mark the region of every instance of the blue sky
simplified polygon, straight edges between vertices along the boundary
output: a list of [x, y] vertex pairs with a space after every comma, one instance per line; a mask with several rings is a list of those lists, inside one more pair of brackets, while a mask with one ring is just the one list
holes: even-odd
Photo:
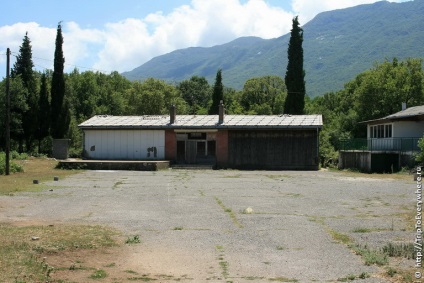
[[[373, 0], [194, 0], [39, 0], [14, 0], [3, 2], [1, 6], [3, 12], [0, 18], [0, 79], [5, 76], [6, 60], [5, 51], [8, 46], [15, 56], [18, 52], [26, 31], [31, 41], [34, 63], [37, 70], [51, 69], [53, 64], [54, 45], [57, 25], [62, 20], [64, 42], [65, 70], [69, 71], [76, 67], [81, 71], [90, 70], [99, 70], [106, 73], [113, 71], [129, 71], [155, 57], [178, 49], [196, 46], [206, 47], [225, 43], [242, 36], [258, 36], [264, 38], [274, 38], [290, 32], [292, 17], [299, 15], [300, 24], [305, 24], [320, 12], [349, 7], [357, 5], [376, 2]], [[404, 2], [408, 0], [394, 0], [391, 2]], [[12, 66], [15, 59], [12, 55]]]

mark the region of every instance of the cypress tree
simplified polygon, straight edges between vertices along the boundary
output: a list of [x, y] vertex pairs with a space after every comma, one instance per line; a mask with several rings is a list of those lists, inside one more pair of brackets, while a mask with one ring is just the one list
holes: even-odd
[[39, 99], [38, 104], [38, 125], [37, 130], [36, 137], [38, 141], [38, 152], [41, 153], [41, 141], [49, 135], [50, 123], [50, 112], [49, 95], [47, 85], [47, 77], [46, 73], [43, 73], [41, 79], [41, 83]]
[[305, 80], [304, 82], [305, 73], [303, 66], [303, 49], [302, 45], [303, 41], [303, 29], [299, 27], [298, 17], [296, 16], [292, 22], [292, 26], [291, 35], [288, 48], [288, 62], [285, 80], [288, 94], [285, 101], [284, 110], [284, 114], [304, 114], [305, 96]]
[[64, 107], [65, 91], [64, 64], [65, 60], [63, 56], [63, 51], [62, 47], [63, 43], [63, 38], [62, 34], [61, 23], [59, 23], [57, 30], [56, 42], [54, 58], [54, 68], [52, 77], [51, 92], [51, 134], [53, 138], [58, 139], [64, 138], [68, 131], [69, 127], [69, 123], [67, 122], [69, 119], [69, 109]]
[[219, 105], [221, 100], [223, 100], [223, 92], [222, 75], [222, 71], [220, 68], [217, 72], [216, 78], [213, 90], [212, 97], [212, 104], [208, 112], [209, 115], [218, 114], [219, 112]]
[[19, 140], [19, 151], [23, 151], [23, 147], [22, 144], [24, 139], [26, 143], [26, 150], [31, 152], [32, 146], [32, 142], [35, 136], [37, 126], [38, 100], [37, 85], [33, 69], [34, 65], [32, 59], [32, 49], [31, 42], [28, 36], [28, 33], [26, 33], [19, 51], [19, 54], [11, 72], [12, 78], [20, 77], [22, 80], [23, 86], [26, 91], [25, 93], [24, 102], [26, 105], [25, 109], [15, 109], [21, 116], [22, 130], [23, 130], [21, 138]]

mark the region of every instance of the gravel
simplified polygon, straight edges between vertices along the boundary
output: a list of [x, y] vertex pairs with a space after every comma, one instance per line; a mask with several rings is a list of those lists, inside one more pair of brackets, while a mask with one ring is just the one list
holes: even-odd
[[[388, 178], [362, 177], [351, 177], [345, 173], [324, 171], [310, 172], [289, 171], [171, 170], [154, 172], [116, 171], [87, 171], [58, 181], [39, 184], [44, 188], [42, 192], [0, 197], [0, 222], [31, 221], [72, 222], [108, 225], [118, 228], [126, 235], [140, 235], [142, 242], [139, 252], [128, 256], [128, 261], [135, 266], [142, 267], [158, 274], [168, 274], [190, 282], [269, 282], [273, 280], [295, 279], [299, 282], [334, 282], [351, 274], [358, 275], [365, 272], [372, 276], [357, 282], [388, 282], [377, 275], [384, 270], [375, 266], [366, 266], [360, 256], [355, 255], [345, 244], [335, 241], [331, 231], [347, 235], [357, 244], [378, 248], [389, 242], [410, 242], [414, 235], [405, 214], [414, 215], [415, 182]], [[413, 261], [407, 263], [413, 268]]]

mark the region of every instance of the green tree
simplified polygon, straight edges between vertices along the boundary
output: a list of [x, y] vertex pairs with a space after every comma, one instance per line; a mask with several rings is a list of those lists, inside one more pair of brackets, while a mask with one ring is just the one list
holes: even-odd
[[420, 148], [420, 152], [418, 153], [416, 157], [416, 161], [420, 163], [421, 165], [424, 164], [424, 135], [422, 138], [418, 140], [418, 147]]
[[[23, 126], [22, 125], [23, 115], [28, 109], [28, 105], [26, 101], [27, 94], [27, 90], [24, 86], [22, 80], [20, 76], [10, 79], [10, 96], [11, 118], [10, 122], [11, 150], [23, 150], [22, 146], [22, 142], [24, 138]], [[0, 98], [2, 103], [0, 103], [0, 112], [3, 115], [6, 113], [5, 107], [6, 105], [5, 101], [6, 97], [6, 80], [4, 79], [0, 84]], [[0, 127], [1, 147], [4, 148], [5, 136], [5, 121], [4, 116], [0, 120]], [[18, 143], [18, 149], [16, 146], [16, 140]]]
[[57, 30], [56, 43], [54, 58], [54, 67], [52, 79], [51, 92], [51, 134], [53, 138], [58, 139], [64, 138], [68, 132], [70, 120], [70, 113], [69, 109], [66, 104], [68, 103], [65, 97], [65, 87], [64, 66], [65, 60], [63, 56], [63, 40], [61, 23], [59, 22]]
[[408, 107], [418, 105], [422, 105], [424, 101], [424, 93], [423, 89], [424, 77], [424, 73], [422, 67], [422, 59], [409, 59], [399, 62], [395, 57], [392, 62], [386, 61], [380, 64], [376, 64], [373, 68], [360, 74], [352, 81], [345, 86], [346, 91], [355, 97], [354, 107], [362, 121], [380, 118], [394, 113], [400, 111], [402, 102], [406, 103]]
[[39, 94], [38, 110], [39, 108], [37, 122], [38, 120], [38, 125], [36, 133], [36, 138], [38, 141], [38, 152], [41, 153], [41, 144], [42, 140], [49, 136], [50, 122], [50, 112], [49, 93], [47, 79], [47, 74], [43, 73], [41, 77], [40, 96]]
[[284, 82], [279, 76], [265, 76], [263, 77], [253, 78], [246, 81], [243, 88], [241, 100], [241, 104], [247, 113], [268, 115], [275, 114], [282, 114], [283, 112], [284, 103], [287, 93], [286, 87]]
[[298, 17], [296, 16], [292, 22], [292, 26], [291, 35], [288, 48], [288, 63], [285, 78], [285, 82], [288, 93], [287, 97], [285, 101], [284, 110], [285, 114], [304, 114], [305, 98], [305, 72], [303, 68], [303, 49], [302, 45], [303, 41], [303, 29], [299, 27]]
[[150, 78], [142, 83], [140, 82], [134, 82], [131, 88], [127, 90], [126, 96], [128, 101], [126, 113], [128, 115], [155, 115], [168, 114], [171, 105], [176, 105], [179, 114], [185, 114], [187, 110], [187, 103], [181, 98], [181, 94], [175, 87], [168, 84], [161, 80]]
[[205, 112], [205, 108], [206, 110], [211, 96], [211, 88], [208, 82], [205, 77], [192, 76], [189, 80], [185, 80], [181, 82], [177, 85], [177, 89], [181, 92], [183, 98], [187, 103], [189, 107], [189, 114], [199, 114], [199, 112]]
[[220, 101], [223, 101], [224, 87], [222, 81], [222, 71], [220, 68], [217, 72], [214, 86], [212, 96], [212, 103], [209, 109], [208, 113], [209, 115], [218, 114], [219, 112], [219, 107]]
[[[35, 137], [37, 128], [38, 104], [37, 82], [33, 68], [34, 67], [32, 59], [32, 49], [31, 42], [27, 32], [24, 37], [22, 45], [20, 47], [19, 53], [11, 73], [11, 77], [15, 79], [18, 75], [22, 79], [23, 87], [27, 90], [26, 93], [25, 100], [28, 106], [25, 111], [21, 113], [22, 119], [22, 138], [19, 142], [20, 144], [19, 151], [22, 152], [23, 148], [22, 143], [24, 138], [26, 145], [26, 150], [31, 152], [32, 142]], [[22, 108], [21, 109], [14, 109], [21, 112]]]

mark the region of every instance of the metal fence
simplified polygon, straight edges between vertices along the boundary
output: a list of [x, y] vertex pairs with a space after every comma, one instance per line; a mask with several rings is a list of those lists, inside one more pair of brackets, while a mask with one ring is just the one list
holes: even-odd
[[351, 139], [340, 140], [340, 150], [351, 150], [374, 151], [383, 151], [406, 152], [419, 152], [418, 142], [420, 138], [386, 138], [376, 139], [356, 138]]

